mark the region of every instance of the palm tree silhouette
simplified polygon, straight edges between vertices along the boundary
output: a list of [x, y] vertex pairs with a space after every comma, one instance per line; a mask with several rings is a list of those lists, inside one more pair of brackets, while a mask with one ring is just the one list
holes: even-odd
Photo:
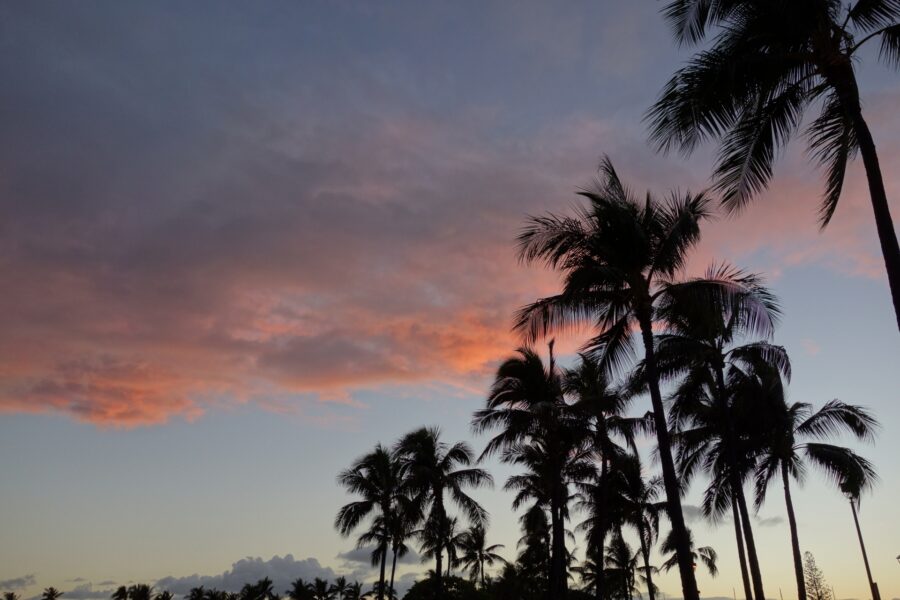
[[[672, 291], [658, 312], [666, 324], [665, 332], [657, 336], [656, 358], [659, 376], [664, 381], [677, 383], [670, 415], [670, 426], [676, 433], [672, 436], [679, 448], [678, 461], [685, 486], [700, 466], [714, 471], [703, 505], [705, 514], [716, 518], [730, 505], [735, 513], [734, 525], [746, 597], [752, 598], [744, 553], [745, 539], [756, 600], [766, 599], [743, 485], [750, 467], [745, 456], [749, 450], [739, 431], [736, 410], [728, 382], [756, 365], [772, 365], [786, 376], [790, 375], [790, 363], [784, 349], [764, 341], [773, 334], [780, 313], [776, 300], [757, 275], [746, 274], [725, 264], [707, 269], [706, 279], [732, 282], [730, 293], [724, 296], [715, 287], [699, 286]], [[738, 345], [746, 337], [764, 339]], [[644, 378], [639, 367], [634, 378], [638, 381]]]
[[841, 432], [847, 432], [862, 440], [872, 440], [878, 423], [866, 409], [834, 400], [828, 402], [816, 412], [809, 403], [787, 403], [781, 377], [769, 370], [750, 383], [758, 389], [749, 391], [759, 401], [764, 401], [766, 417], [764, 421], [761, 454], [756, 471], [756, 505], [761, 506], [770, 483], [777, 475], [781, 478], [790, 529], [792, 550], [799, 600], [807, 600], [800, 543], [790, 487], [791, 478], [802, 483], [808, 464], [816, 466], [835, 482], [858, 481], [865, 487], [869, 486], [876, 475], [867, 461], [848, 448], [821, 442]]
[[683, 596], [687, 600], [699, 600], [691, 559], [665, 411], [656, 370], [653, 325], [658, 321], [657, 310], [675, 290], [701, 287], [713, 288], [725, 298], [733, 289], [734, 281], [696, 280], [676, 284], [674, 279], [684, 265], [688, 251], [699, 241], [701, 221], [709, 216], [709, 200], [705, 194], [671, 194], [665, 203], [649, 196], [639, 201], [622, 183], [608, 159], [604, 159], [600, 167], [600, 179], [592, 190], [580, 193], [589, 202], [579, 207], [575, 216], [548, 215], [531, 219], [519, 238], [521, 260], [527, 263], [541, 262], [564, 273], [564, 285], [561, 294], [538, 300], [520, 311], [515, 328], [530, 341], [556, 331], [594, 326], [599, 332], [587, 345], [587, 351], [597, 358], [602, 368], [623, 372], [635, 356], [633, 331], [640, 331], [645, 358], [646, 371], [669, 515], [678, 549]]
[[41, 600], [58, 600], [64, 594], [54, 587], [49, 587], [44, 589], [41, 595]]
[[611, 542], [604, 556], [604, 572], [608, 580], [609, 596], [617, 600], [631, 600], [637, 591], [635, 574], [639, 553], [633, 553], [631, 548], [623, 538], [620, 531], [612, 536]]
[[358, 547], [364, 547], [374, 542], [375, 546], [372, 556], [372, 565], [381, 564], [378, 585], [379, 600], [383, 599], [387, 551], [392, 539], [387, 524], [396, 507], [397, 500], [402, 492], [403, 465], [394, 454], [379, 444], [375, 450], [359, 459], [348, 469], [339, 473], [338, 482], [351, 493], [361, 496], [361, 500], [351, 502], [340, 509], [335, 521], [335, 526], [343, 536], [347, 536], [367, 518], [372, 517], [369, 529], [358, 538]]
[[330, 586], [328, 581], [317, 577], [309, 586], [312, 600], [333, 600], [335, 592], [331, 586]]
[[518, 491], [512, 507], [516, 509], [533, 498], [538, 505], [549, 509], [551, 529], [551, 552], [548, 595], [553, 598], [565, 599], [567, 585], [566, 566], [565, 521], [568, 517], [568, 506], [570, 499], [569, 484], [586, 476], [590, 466], [585, 464], [586, 455], [584, 449], [588, 431], [574, 409], [566, 403], [563, 393], [562, 372], [556, 367], [551, 341], [549, 363], [546, 367], [538, 354], [530, 348], [520, 348], [515, 356], [508, 359], [499, 367], [484, 409], [476, 411], [472, 424], [476, 434], [492, 429], [501, 429], [486, 445], [482, 458], [501, 451], [501, 460], [506, 463], [518, 464], [526, 468], [526, 474], [510, 477], [504, 489]]
[[442, 556], [441, 547], [448, 548], [449, 519], [446, 511], [445, 496], [458, 506], [472, 523], [481, 523], [487, 521], [487, 513], [477, 502], [466, 493], [465, 488], [476, 488], [493, 484], [493, 479], [485, 470], [471, 466], [476, 462], [469, 445], [462, 441], [449, 446], [440, 440], [440, 430], [436, 428], [421, 428], [406, 435], [397, 444], [395, 450], [408, 478], [405, 486], [411, 497], [416, 498], [422, 513], [428, 515], [427, 520], [444, 539], [435, 550], [435, 584], [438, 597], [443, 594]]
[[165, 590], [158, 593], [154, 596], [154, 600], [174, 600], [174, 595], [169, 590]]
[[312, 593], [310, 590], [310, 584], [301, 578], [298, 578], [291, 583], [291, 588], [285, 591], [286, 596], [291, 600], [312, 600]]
[[128, 596], [129, 600], [153, 600], [153, 588], [146, 584], [134, 584], [128, 588]]
[[501, 544], [487, 545], [485, 527], [481, 524], [475, 524], [462, 534], [460, 538], [460, 544], [461, 555], [459, 559], [460, 565], [468, 572], [470, 579], [474, 582], [479, 581], [483, 590], [486, 584], [485, 567], [492, 567], [498, 563], [502, 564], [506, 561], [496, 552], [505, 546]]
[[9, 592], [4, 592], [3, 596], [3, 600], [20, 600], [20, 596], [14, 592], [8, 591]]
[[342, 600], [360, 600], [362, 593], [362, 586], [359, 582], [355, 582], [348, 585], [344, 596]]
[[638, 536], [643, 567], [638, 568], [642, 571], [642, 578], [647, 587], [649, 600], [655, 600], [656, 589], [652, 577], [655, 568], [650, 565], [650, 553], [659, 533], [659, 515], [666, 505], [658, 500], [662, 490], [662, 480], [658, 477], [647, 480], [643, 475], [641, 462], [638, 454], [630, 454], [616, 459], [616, 508], [622, 524], [632, 527]]
[[[128, 600], [129, 596], [127, 587], [123, 585], [118, 587], [110, 596], [112, 600]], [[204, 589], [201, 585], [200, 587], [191, 589], [188, 595], [189, 600], [204, 600]]]
[[662, 150], [676, 149], [687, 154], [710, 137], [719, 140], [719, 156], [714, 173], [716, 187], [724, 193], [723, 204], [732, 211], [742, 208], [769, 183], [778, 152], [798, 129], [809, 106], [821, 100], [821, 109], [806, 131], [810, 152], [827, 170], [826, 190], [820, 212], [820, 224], [824, 228], [832, 218], [842, 190], [848, 161], [859, 151], [862, 156], [897, 320], [900, 326], [900, 248], [893, 225], [874, 141], [863, 115], [854, 66], [865, 43], [880, 38], [882, 60], [895, 67], [900, 66], [900, 4], [892, 0], [854, 0], [851, 7], [835, 0], [812, 0], [805, 2], [781, 2], [766, 0], [671, 0], [664, 10], [680, 44], [702, 44], [716, 31], [711, 46], [697, 53], [687, 65], [675, 73], [648, 114], [653, 142]]
[[347, 591], [348, 583], [345, 576], [340, 576], [335, 579], [334, 585], [333, 583], [332, 588], [333, 593], [337, 595], [339, 600], [344, 600], [344, 595]]

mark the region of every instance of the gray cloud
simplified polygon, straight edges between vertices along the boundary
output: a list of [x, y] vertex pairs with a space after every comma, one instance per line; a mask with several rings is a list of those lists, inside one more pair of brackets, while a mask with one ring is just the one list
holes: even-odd
[[293, 556], [289, 554], [283, 557], [275, 556], [266, 561], [259, 557], [242, 559], [232, 564], [231, 568], [218, 575], [202, 575], [196, 574], [183, 577], [164, 577], [155, 583], [157, 588], [167, 590], [177, 594], [184, 594], [194, 587], [201, 586], [235, 592], [240, 590], [243, 585], [254, 582], [266, 577], [272, 580], [276, 591], [280, 593], [289, 588], [291, 582], [299, 578], [310, 580], [316, 577], [332, 580], [338, 575], [330, 568], [324, 567], [314, 557], [296, 561]]
[[[357, 563], [367, 565], [371, 565], [371, 560], [372, 548], [358, 548], [337, 554], [337, 557], [347, 563]], [[406, 555], [398, 559], [398, 564], [412, 565], [421, 563], [421, 556], [414, 550], [410, 549]]]
[[764, 527], [773, 527], [778, 526], [784, 523], [784, 518], [779, 516], [775, 516], [773, 517], [761, 518], [757, 517], [756, 522], [759, 526]]
[[22, 589], [36, 584], [36, 578], [34, 574], [30, 574], [19, 577], [0, 581], [0, 589], [9, 590]]
[[699, 506], [687, 504], [683, 504], [682, 509], [685, 520], [689, 522], [696, 522], [703, 519], [703, 514], [701, 509]]
[[114, 588], [107, 588], [99, 587], [95, 589], [90, 581], [77, 586], [71, 590], [64, 592], [64, 597], [70, 600], [85, 600], [108, 599], [115, 590]]

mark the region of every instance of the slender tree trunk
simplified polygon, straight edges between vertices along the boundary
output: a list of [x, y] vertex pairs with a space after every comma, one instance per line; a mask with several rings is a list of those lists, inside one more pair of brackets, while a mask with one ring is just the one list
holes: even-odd
[[385, 571], [386, 565], [387, 542], [382, 544], [381, 554], [380, 573], [379, 581], [378, 600], [383, 600], [384, 598]]
[[553, 504], [551, 508], [552, 542], [550, 596], [554, 600], [565, 600], [567, 588], [565, 560], [565, 526], [563, 516], [563, 493], [558, 484], [554, 493]]
[[900, 329], [900, 247], [891, 216], [885, 188], [874, 141], [867, 124], [863, 117], [860, 102], [858, 85], [849, 58], [842, 64], [824, 64], [825, 77], [837, 92], [846, 115], [852, 123], [860, 152], [864, 164], [877, 231], [885, 265], [898, 327]]
[[791, 536], [792, 549], [798, 592], [798, 600], [806, 600], [807, 598], [798, 531], [792, 500], [790, 491], [789, 476], [787, 465], [783, 462], [781, 467], [786, 506], [788, 517]]
[[699, 594], [696, 582], [689, 540], [682, 510], [680, 495], [680, 489], [672, 455], [670, 435], [667, 426], [667, 421], [660, 390], [655, 360], [650, 307], [646, 307], [639, 317], [645, 354], [645, 360], [654, 418], [660, 461], [662, 466], [664, 486], [667, 499], [667, 510], [676, 543], [676, 552], [681, 580], [684, 600], [699, 600]]
[[608, 477], [608, 461], [605, 456], [601, 462], [600, 496], [599, 509], [600, 515], [598, 527], [599, 529], [599, 539], [595, 541], [597, 547], [596, 554], [599, 558], [598, 571], [599, 576], [597, 580], [595, 593], [597, 600], [604, 600], [607, 596], [604, 558], [605, 554], [605, 540], [607, 532], [607, 521], [606, 517], [608, 501], [608, 489], [607, 485]]
[[435, 580], [436, 598], [443, 598], [442, 559], [443, 539], [446, 517], [446, 513], [443, 504], [443, 489], [433, 489], [434, 503], [434, 509], [436, 513], [438, 532], [438, 539], [436, 559]]
[[394, 596], [394, 588], [395, 574], [397, 562], [397, 548], [393, 548], [392, 568], [391, 573], [390, 579], [389, 594], [388, 593], [389, 600], [392, 600]]
[[655, 600], [655, 593], [650, 566], [650, 553], [646, 536], [646, 531], [642, 524], [638, 532], [640, 539], [642, 557], [643, 557], [648, 594], [649, 600]]
[[744, 494], [737, 443], [737, 436], [731, 407], [728, 401], [728, 396], [724, 376], [724, 359], [715, 365], [717, 388], [716, 400], [722, 410], [725, 420], [725, 442], [728, 465], [728, 476], [733, 498], [737, 498], [738, 507], [742, 516], [744, 534], [755, 599], [760, 600], [766, 600], [763, 588], [761, 573], [752, 532], [752, 528]]
[[744, 541], [740, 515], [736, 495], [732, 492], [731, 496], [733, 517], [740, 564], [745, 596], [746, 600], [753, 600], [753, 596], [744, 547]]
[[867, 574], [868, 580], [873, 597], [873, 600], [880, 600], [880, 594], [877, 585], [873, 579], [860, 527], [856, 508], [856, 504], [853, 498], [851, 498], [850, 502], [856, 528]]
[[765, 600], [766, 598], [763, 588], [761, 573], [749, 514], [743, 490], [743, 486], [738, 481], [736, 495], [741, 516], [742, 524], [747, 547], [748, 562], [756, 600]]

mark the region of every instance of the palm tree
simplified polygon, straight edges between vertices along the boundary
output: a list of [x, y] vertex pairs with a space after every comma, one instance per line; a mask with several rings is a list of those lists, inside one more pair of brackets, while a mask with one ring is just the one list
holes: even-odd
[[681, 44], [702, 44], [717, 30], [709, 47], [699, 52], [669, 80], [648, 115], [651, 125], [651, 138], [661, 150], [677, 149], [687, 155], [709, 137], [719, 141], [719, 157], [714, 173], [717, 188], [723, 192], [723, 205], [732, 210], [740, 209], [769, 184], [778, 151], [799, 128], [806, 108], [813, 104], [820, 110], [806, 131], [810, 152], [827, 170], [826, 190], [820, 212], [820, 225], [825, 227], [834, 214], [842, 189], [848, 162], [859, 150], [866, 171], [874, 215], [897, 318], [900, 326], [900, 250], [889, 208], [874, 141], [862, 114], [859, 88], [854, 69], [862, 47], [876, 38], [881, 42], [880, 58], [893, 67], [900, 67], [900, 5], [894, 0], [817, 0], [784, 3], [776, 0], [670, 0], [664, 12]]
[[9, 592], [4, 592], [3, 596], [3, 600], [20, 600], [20, 596], [14, 592], [8, 591]]
[[657, 376], [653, 327], [658, 321], [657, 309], [669, 295], [679, 290], [686, 294], [690, 289], [711, 288], [724, 297], [731, 293], [735, 282], [728, 280], [696, 280], [676, 284], [675, 278], [683, 266], [688, 252], [699, 239], [701, 221], [709, 216], [709, 200], [705, 194], [672, 194], [664, 204], [649, 196], [639, 201], [622, 183], [608, 159], [600, 165], [600, 180], [594, 189], [580, 193], [587, 200], [574, 217], [551, 215], [533, 218], [519, 237], [521, 259], [526, 263], [541, 262], [564, 273], [564, 288], [560, 294], [539, 300], [520, 311], [516, 327], [529, 341], [545, 336], [552, 331], [577, 329], [592, 325], [600, 332], [587, 343], [587, 351], [596, 356], [601, 366], [612, 371], [623, 371], [635, 356], [634, 331], [639, 331], [643, 350], [668, 510], [678, 551], [683, 597], [687, 600], [699, 600], [691, 562], [688, 541], [663, 401]]
[[402, 492], [403, 465], [395, 454], [378, 444], [374, 451], [360, 458], [348, 469], [339, 474], [337, 481], [351, 493], [361, 496], [360, 500], [349, 503], [341, 508], [335, 520], [335, 526], [343, 536], [347, 536], [366, 519], [372, 517], [369, 529], [358, 538], [358, 547], [364, 547], [374, 542], [375, 546], [372, 556], [373, 565], [380, 564], [379, 587], [379, 600], [383, 597], [387, 551], [392, 540], [387, 525], [395, 509], [398, 498]]
[[328, 581], [317, 577], [309, 587], [312, 594], [312, 600], [333, 600], [335, 593], [329, 584]]
[[780, 376], [770, 371], [761, 373], [759, 378], [753, 382], [758, 391], [752, 394], [765, 402], [764, 439], [756, 473], [756, 507], [762, 506], [769, 485], [776, 476], [780, 476], [783, 488], [791, 536], [792, 550], [799, 600], [806, 600], [806, 593], [801, 552], [797, 526], [790, 488], [791, 478], [801, 483], [806, 472], [805, 464], [811, 464], [820, 469], [836, 483], [848, 480], [861, 481], [864, 487], [870, 484], [875, 474], [868, 462], [849, 449], [821, 441], [846, 431], [862, 441], [872, 439], [878, 423], [866, 409], [834, 400], [828, 402], [816, 412], [809, 403], [787, 403]]
[[[129, 596], [127, 587], [123, 585], [118, 587], [110, 596], [112, 600], [128, 600]], [[201, 586], [197, 588], [193, 588], [189, 591], [188, 598], [190, 600], [204, 600], [204, 588]]]
[[[421, 428], [406, 435], [397, 444], [395, 450], [408, 478], [405, 487], [411, 497], [416, 498], [422, 513], [428, 513], [427, 519], [432, 522], [440, 533], [445, 536], [448, 528], [448, 519], [445, 502], [445, 495], [462, 510], [471, 522], [478, 523], [487, 521], [487, 513], [477, 502], [466, 493], [465, 488], [476, 488], [493, 484], [493, 479], [485, 470], [470, 466], [476, 461], [469, 445], [461, 441], [450, 446], [440, 440], [440, 430], [436, 428]], [[435, 583], [438, 596], [443, 593], [442, 570], [442, 553], [439, 547], [435, 556]], [[448, 544], [446, 536], [443, 547]]]
[[541, 588], [545, 587], [549, 580], [551, 560], [551, 526], [545, 509], [539, 504], [535, 503], [519, 519], [523, 534], [517, 542], [517, 546], [520, 550], [517, 560], [518, 566], [536, 580], [541, 582]]
[[285, 592], [285, 593], [290, 600], [312, 600], [312, 593], [310, 590], [310, 585], [303, 578], [298, 578], [291, 583], [291, 588]]
[[633, 553], [631, 548], [624, 539], [619, 531], [612, 537], [610, 545], [605, 554], [604, 565], [604, 571], [608, 579], [609, 597], [617, 600], [631, 600], [637, 591], [635, 574], [639, 554]]
[[[713, 548], [708, 546], [701, 547], [694, 550], [693, 538], [689, 529], [688, 532], [690, 537], [692, 568], [696, 568], [698, 561], [706, 567], [710, 575], [714, 577], [718, 575], [717, 561], [717, 554]], [[669, 558], [662, 563], [662, 569], [668, 571], [677, 564], [676, 550], [671, 530], [661, 544], [660, 551], [664, 554], [670, 554]]]
[[[785, 350], [764, 340], [773, 334], [780, 312], [775, 298], [756, 275], [743, 273], [726, 265], [708, 269], [706, 279], [733, 281], [731, 293], [725, 296], [710, 288], [676, 290], [668, 296], [658, 312], [666, 324], [665, 332], [657, 337], [657, 366], [660, 380], [679, 383], [674, 393], [670, 424], [679, 447], [679, 461], [683, 482], [688, 482], [699, 464], [715, 471], [703, 507], [707, 516], [717, 517], [729, 505], [712, 503], [712, 499], [729, 500], [741, 515], [733, 519], [746, 597], [752, 598], [744, 553], [745, 539], [756, 600], [765, 600], [765, 595], [743, 485], [748, 472], [745, 444], [738, 426], [739, 421], [728, 381], [759, 365], [772, 365], [786, 376], [790, 376], [790, 364]], [[762, 337], [763, 341], [753, 341], [739, 345], [746, 337]], [[635, 379], [639, 381], [643, 378], [640, 367]]]
[[556, 366], [551, 341], [549, 365], [545, 366], [540, 356], [532, 349], [525, 347], [518, 350], [517, 355], [506, 360], [499, 367], [484, 409], [477, 411], [473, 418], [473, 428], [477, 434], [492, 429], [501, 429], [486, 445], [482, 458], [502, 451], [501, 461], [526, 466], [527, 474], [510, 478], [504, 487], [519, 491], [512, 507], [517, 508], [531, 497], [541, 506], [549, 509], [551, 525], [551, 559], [548, 595], [554, 598], [565, 599], [567, 582], [566, 569], [565, 521], [568, 516], [569, 484], [580, 479], [584, 467], [584, 448], [588, 431], [574, 409], [566, 403], [563, 393], [562, 374]]
[[[421, 508], [415, 498], [411, 498], [401, 493], [398, 497], [394, 509], [388, 520], [387, 527], [391, 541], [392, 561], [389, 589], [393, 594], [397, 562], [399, 558], [406, 556], [410, 550], [405, 541], [415, 534], [415, 528], [422, 518]], [[405, 486], [405, 482], [401, 481], [401, 488]]]
[[273, 586], [273, 582], [270, 578], [266, 577], [259, 580], [254, 584], [247, 583], [242, 587], [240, 594], [240, 600], [274, 600], [276, 597]]
[[[590, 516], [578, 526], [587, 533], [589, 553], [597, 557], [605, 556], [605, 540], [613, 525], [612, 513], [611, 466], [627, 454], [617, 440], [622, 440], [636, 452], [634, 437], [636, 431], [652, 431], [652, 418], [627, 418], [623, 416], [630, 403], [630, 397], [611, 385], [606, 371], [590, 355], [582, 353], [576, 367], [565, 372], [563, 387], [564, 393], [574, 401], [573, 408], [589, 426], [590, 448], [595, 460], [599, 461], [599, 469], [576, 469], [575, 477], [579, 479], [579, 506]], [[604, 560], [597, 560], [594, 564], [598, 571], [597, 577], [593, 578], [596, 598], [603, 598], [606, 578], [603, 574]]]
[[506, 561], [496, 552], [505, 546], [501, 544], [487, 545], [485, 527], [481, 524], [475, 524], [462, 534], [460, 541], [461, 556], [459, 558], [461, 565], [468, 573], [473, 582], [480, 581], [483, 590], [486, 584], [485, 571], [485, 566], [492, 567], [498, 563], [502, 564]]
[[335, 579], [335, 583], [333, 584], [332, 589], [333, 593], [337, 595], [339, 600], [344, 600], [344, 595], [346, 592], [348, 587], [348, 583], [345, 576], [340, 576]]
[[146, 584], [134, 584], [128, 588], [128, 596], [129, 600], [152, 600], [153, 596], [153, 587]]
[[165, 590], [158, 593], [154, 596], [154, 600], [174, 600], [174, 595], [169, 590]]
[[359, 582], [355, 582], [348, 585], [343, 600], [360, 600], [362, 593], [362, 586]]
[[650, 565], [650, 552], [657, 538], [659, 530], [659, 514], [666, 507], [658, 499], [662, 491], [662, 482], [661, 478], [644, 479], [640, 457], [636, 454], [630, 454], [617, 459], [616, 474], [618, 481], [616, 488], [616, 503], [622, 524], [632, 527], [637, 534], [640, 544], [640, 554], [643, 560], [643, 567], [640, 567], [642, 579], [647, 585], [649, 600], [655, 600], [656, 589], [651, 576], [656, 569]]
[[64, 594], [54, 587], [49, 587], [44, 589], [41, 595], [41, 600], [58, 600]]

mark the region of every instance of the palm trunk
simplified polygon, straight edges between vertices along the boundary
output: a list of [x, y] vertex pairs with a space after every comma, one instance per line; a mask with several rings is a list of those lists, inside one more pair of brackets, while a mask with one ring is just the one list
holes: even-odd
[[787, 511], [791, 536], [793, 558], [798, 591], [798, 600], [806, 600], [807, 596], [801, 555], [799, 541], [798, 530], [790, 491], [789, 476], [787, 465], [783, 463], [781, 469]]
[[738, 552], [745, 595], [745, 600], [753, 600], [753, 596], [747, 564], [744, 546], [744, 540], [736, 494], [732, 493], [732, 508]]
[[567, 584], [565, 574], [565, 526], [563, 517], [562, 498], [562, 493], [560, 489], [555, 489], [553, 497], [553, 505], [551, 507], [552, 543], [551, 566], [551, 579], [549, 589], [550, 598], [554, 600], [565, 600], [567, 589]]
[[667, 499], [667, 510], [676, 543], [676, 552], [681, 580], [684, 600], [700, 600], [694, 572], [689, 539], [682, 510], [679, 485], [672, 456], [670, 436], [667, 426], [667, 421], [660, 390], [655, 360], [650, 307], [646, 307], [639, 319], [645, 353], [645, 360], [654, 418], [660, 461], [662, 466], [664, 486]]
[[826, 78], [835, 88], [839, 96], [846, 115], [852, 123], [865, 168], [875, 222], [886, 270], [898, 327], [900, 329], [900, 247], [891, 216], [885, 188], [874, 141], [868, 126], [863, 117], [860, 102], [858, 85], [849, 60], [845, 64], [827, 65], [825, 69]]
[[862, 553], [869, 583], [873, 598], [873, 600], [880, 600], [880, 594], [877, 585], [873, 580], [865, 546], [858, 519], [855, 501], [851, 497], [850, 502], [855, 524]]
[[393, 550], [392, 567], [390, 579], [389, 594], [389, 600], [392, 600], [394, 596], [394, 590], [395, 574], [397, 562], [397, 550], [396, 546]]
[[443, 504], [443, 489], [433, 490], [434, 501], [434, 509], [436, 513], [437, 525], [439, 529], [436, 559], [435, 578], [435, 582], [436, 598], [443, 598], [442, 562], [443, 537], [446, 518], [446, 513]]
[[381, 555], [380, 572], [379, 583], [378, 596], [378, 600], [384, 600], [384, 594], [385, 572], [386, 564], [387, 544], [386, 542], [382, 544]]
[[749, 514], [743, 490], [743, 486], [738, 481], [736, 494], [738, 502], [747, 549], [748, 561], [756, 600], [765, 600], [766, 598], [763, 588], [761, 573]]
[[736, 441], [737, 436], [732, 412], [727, 400], [727, 391], [724, 376], [724, 365], [722, 361], [715, 365], [717, 385], [716, 400], [720, 407], [725, 418], [725, 439], [728, 467], [728, 476], [732, 494], [732, 498], [736, 498], [743, 523], [743, 529], [755, 600], [766, 600], [749, 514], [747, 508], [740, 471], [740, 464]]
[[655, 600], [655, 594], [650, 567], [650, 553], [646, 537], [646, 531], [643, 525], [639, 525], [639, 533], [641, 547], [641, 551], [644, 563], [645, 573], [649, 600]]
[[604, 557], [605, 555], [605, 541], [607, 530], [607, 524], [606, 519], [608, 492], [607, 486], [608, 470], [608, 460], [604, 457], [601, 462], [600, 499], [599, 514], [600, 512], [599, 533], [599, 539], [594, 541], [598, 547], [595, 552], [599, 558], [598, 569], [598, 576], [595, 593], [597, 600], [604, 600], [606, 596], [606, 585]]

